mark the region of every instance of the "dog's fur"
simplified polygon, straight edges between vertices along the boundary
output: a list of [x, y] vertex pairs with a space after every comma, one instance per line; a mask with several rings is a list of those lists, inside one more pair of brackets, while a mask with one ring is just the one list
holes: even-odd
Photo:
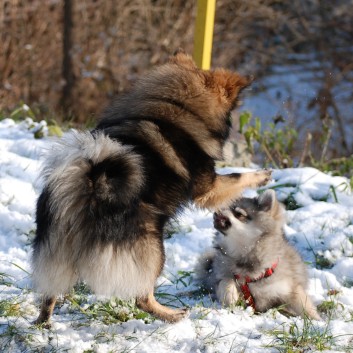
[[155, 69], [137, 82], [133, 90], [119, 99], [105, 112], [97, 127], [91, 132], [71, 132], [58, 142], [49, 153], [44, 166], [44, 188], [38, 200], [36, 217], [37, 231], [33, 249], [33, 277], [35, 288], [44, 295], [42, 307], [37, 323], [47, 322], [52, 314], [57, 294], [68, 292], [78, 280], [84, 280], [95, 293], [126, 298], [136, 298], [138, 307], [160, 318], [172, 322], [181, 319], [186, 313], [185, 309], [172, 310], [157, 303], [153, 294], [155, 282], [164, 265], [163, 228], [166, 222], [177, 214], [181, 207], [192, 201], [199, 207], [214, 209], [230, 203], [239, 196], [245, 187], [254, 187], [267, 183], [270, 177], [269, 171], [221, 176], [214, 172], [215, 159], [222, 158], [222, 147], [229, 132], [229, 114], [236, 104], [238, 93], [249, 84], [249, 80], [235, 73], [221, 69], [206, 71], [198, 69], [191, 58], [179, 51], [165, 64]]
[[214, 213], [214, 225], [218, 232], [215, 239], [215, 246], [213, 250], [204, 254], [200, 259], [196, 271], [200, 281], [204, 284], [207, 289], [214, 291], [218, 300], [225, 306], [232, 306], [243, 296], [240, 286], [243, 283], [234, 276], [239, 274], [241, 279], [247, 276], [253, 279], [261, 277], [265, 270], [277, 264], [273, 274], [266, 278], [262, 278], [248, 285], [255, 303], [256, 311], [263, 312], [275, 306], [284, 306], [284, 310], [295, 315], [307, 315], [314, 319], [321, 319], [315, 307], [305, 292], [307, 284], [307, 268], [296, 251], [288, 242], [284, 236], [283, 227], [285, 223], [283, 206], [277, 201], [274, 190], [268, 190], [257, 198], [242, 198], [229, 207]]

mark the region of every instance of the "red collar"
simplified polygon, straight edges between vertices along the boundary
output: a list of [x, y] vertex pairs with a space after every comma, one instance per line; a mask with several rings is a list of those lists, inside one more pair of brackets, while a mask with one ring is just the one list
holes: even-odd
[[[278, 259], [277, 261], [273, 263], [271, 267], [266, 269], [265, 270], [259, 277], [255, 278], [251, 278], [248, 276], [242, 276], [238, 274], [233, 275], [235, 279], [239, 284], [241, 289], [246, 303], [249, 307], [250, 305], [256, 312], [256, 308], [254, 299], [250, 291], [248, 284], [251, 283], [256, 282], [264, 278], [270, 277], [274, 272], [278, 264]], [[242, 283], [239, 283], [239, 280], [242, 280]]]

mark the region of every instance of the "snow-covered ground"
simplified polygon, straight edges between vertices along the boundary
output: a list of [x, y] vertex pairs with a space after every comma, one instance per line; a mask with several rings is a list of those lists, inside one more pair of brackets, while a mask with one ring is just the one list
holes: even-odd
[[[266, 75], [256, 79], [248, 89], [240, 109], [251, 112], [254, 117], [260, 117], [263, 126], [267, 126], [276, 117], [280, 116], [285, 120], [286, 124], [296, 128], [302, 140], [308, 131], [319, 133], [322, 125], [320, 118], [323, 114], [322, 109], [327, 108], [326, 114], [334, 123], [332, 127], [332, 135], [329, 147], [339, 152], [344, 150], [342, 145], [336, 141], [341, 141], [342, 137], [347, 141], [349, 147], [353, 142], [352, 109], [351, 86], [351, 72], [347, 72], [344, 77], [328, 62], [317, 60], [317, 54], [293, 54], [286, 59], [295, 63], [289, 64], [272, 65]], [[320, 142], [312, 141], [316, 148], [320, 148]], [[277, 128], [283, 128], [283, 124], [279, 124]], [[341, 131], [339, 125], [343, 124]]]
[[[312, 352], [321, 350], [327, 352], [353, 352], [353, 201], [348, 182], [345, 178], [333, 177], [311, 168], [275, 170], [270, 187], [275, 189], [279, 199], [288, 205], [286, 235], [298, 250], [307, 264], [310, 277], [309, 293], [320, 308], [323, 321], [317, 322], [306, 319], [285, 317], [274, 309], [260, 315], [254, 314], [250, 308], [225, 309], [200, 292], [192, 272], [199, 255], [211, 246], [214, 233], [211, 213], [190, 208], [185, 210], [177, 222], [173, 223], [168, 230], [165, 243], [167, 260], [163, 274], [159, 280], [156, 295], [160, 301], [172, 306], [189, 305], [191, 315], [179, 323], [173, 324], [164, 323], [140, 312], [130, 303], [121, 303], [116, 299], [96, 298], [83, 285], [61, 300], [55, 309], [52, 328], [48, 329], [36, 327], [31, 324], [38, 314], [39, 296], [32, 291], [30, 275], [30, 244], [35, 233], [34, 209], [40, 186], [38, 179], [42, 151], [49, 146], [49, 138], [35, 139], [34, 132], [41, 128], [46, 131], [45, 123], [39, 125], [28, 119], [19, 123], [7, 119], [0, 122], [0, 352], [223, 352]], [[235, 171], [233, 167], [219, 172]], [[255, 195], [255, 191], [247, 191], [251, 195]]]

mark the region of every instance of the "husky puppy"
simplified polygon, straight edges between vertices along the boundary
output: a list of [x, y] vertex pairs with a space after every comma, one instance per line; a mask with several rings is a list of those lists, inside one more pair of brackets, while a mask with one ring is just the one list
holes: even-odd
[[154, 297], [154, 285], [163, 268], [165, 257], [163, 242], [163, 227], [169, 219], [176, 216], [182, 207], [191, 202], [202, 208], [216, 209], [231, 202], [242, 194], [244, 188], [266, 184], [270, 178], [269, 170], [241, 174], [219, 175], [215, 173], [215, 160], [222, 158], [222, 148], [230, 129], [229, 117], [231, 111], [236, 105], [239, 92], [249, 84], [249, 80], [236, 73], [221, 69], [206, 71], [197, 68], [191, 57], [179, 51], [164, 64], [156, 68], [136, 82], [132, 90], [118, 98], [105, 113], [95, 129], [90, 132], [72, 132], [65, 135], [48, 153], [43, 170], [44, 189], [38, 199], [36, 215], [37, 231], [33, 246], [32, 266], [34, 287], [44, 295], [41, 310], [37, 323], [48, 322], [52, 313], [57, 295], [67, 293], [77, 281], [84, 281], [96, 294], [113, 295], [122, 299], [136, 298], [138, 307], [166, 321], [174, 322], [183, 318], [188, 312], [184, 309], [170, 309], [158, 303]]
[[286, 311], [294, 315], [306, 315], [319, 321], [320, 317], [315, 307], [305, 291], [307, 284], [307, 268], [296, 251], [287, 241], [284, 235], [283, 228], [285, 223], [283, 206], [277, 201], [274, 190], [267, 190], [257, 198], [243, 198], [235, 202], [229, 207], [214, 213], [214, 226], [218, 230], [213, 251], [202, 255], [196, 271], [206, 288], [215, 291], [218, 300], [226, 306], [234, 305], [240, 297], [256, 311], [263, 312], [273, 307], [283, 305]]

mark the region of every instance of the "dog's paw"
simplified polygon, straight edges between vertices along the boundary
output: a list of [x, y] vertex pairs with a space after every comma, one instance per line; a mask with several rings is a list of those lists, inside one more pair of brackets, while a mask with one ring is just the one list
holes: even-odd
[[181, 308], [179, 309], [175, 309], [172, 314], [166, 315], [163, 319], [168, 322], [173, 323], [175, 323], [183, 319], [188, 317], [190, 313], [190, 310], [187, 308]]
[[256, 184], [257, 187], [265, 186], [272, 178], [272, 170], [270, 169], [262, 169], [264, 170], [259, 170], [255, 172]]
[[52, 325], [50, 321], [44, 321], [39, 318], [38, 318], [32, 322], [32, 325], [37, 326], [41, 328], [47, 329], [51, 329]]
[[221, 280], [216, 289], [216, 294], [218, 299], [223, 306], [228, 307], [232, 306], [236, 304], [239, 297], [239, 294], [234, 282], [233, 279], [229, 280], [230, 279], [224, 279], [222, 280]]

